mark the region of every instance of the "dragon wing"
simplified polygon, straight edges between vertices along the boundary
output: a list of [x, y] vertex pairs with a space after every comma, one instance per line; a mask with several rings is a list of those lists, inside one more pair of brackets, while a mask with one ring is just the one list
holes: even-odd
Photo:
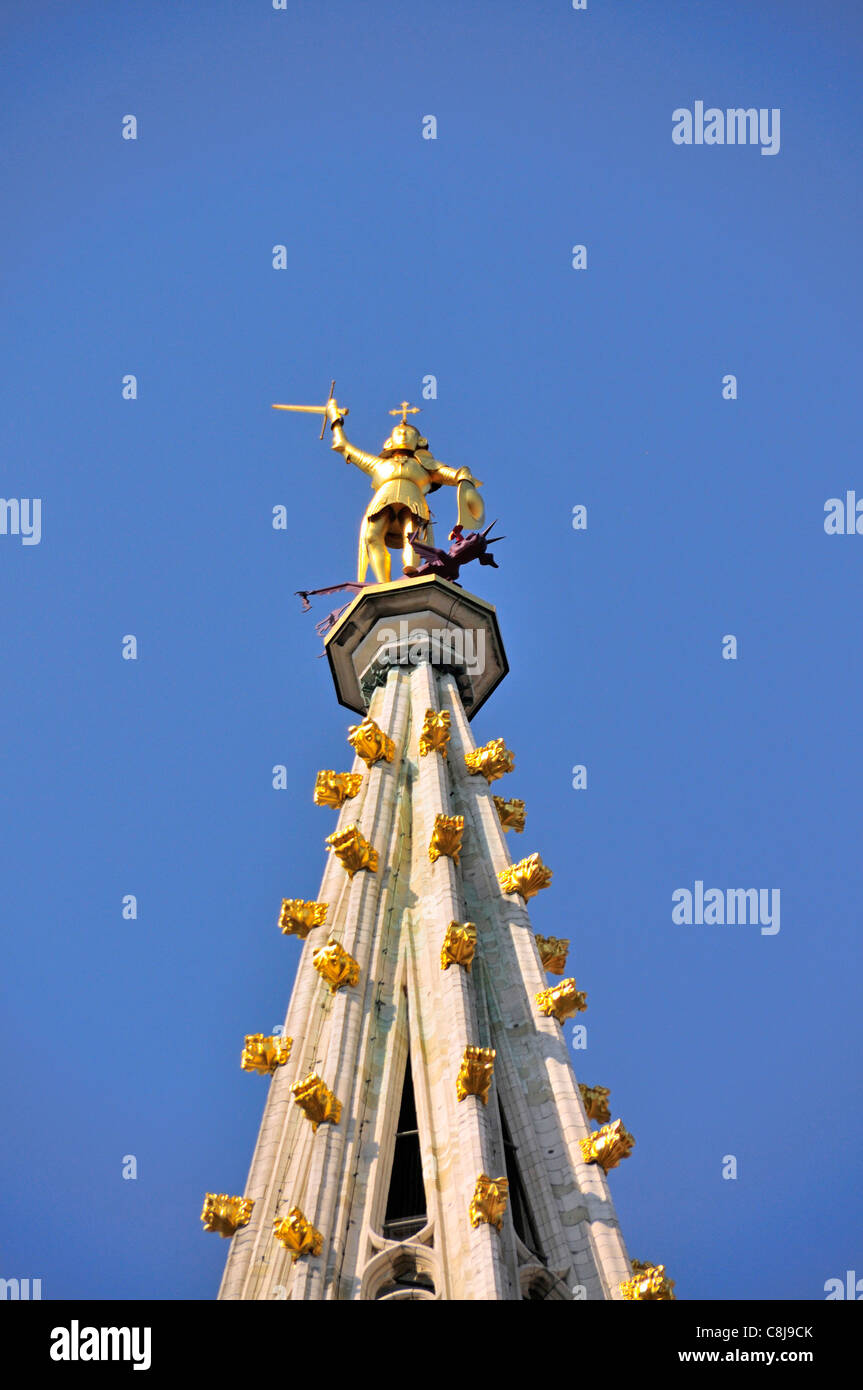
[[446, 552], [425, 543], [414, 538], [416, 533], [412, 533], [410, 539], [411, 548], [426, 560], [444, 560], [448, 558]]

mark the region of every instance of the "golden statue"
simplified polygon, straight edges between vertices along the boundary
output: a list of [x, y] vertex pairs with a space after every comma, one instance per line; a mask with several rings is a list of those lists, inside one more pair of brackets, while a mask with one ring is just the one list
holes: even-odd
[[364, 584], [370, 562], [377, 583], [391, 581], [390, 549], [401, 550], [404, 574], [412, 575], [419, 561], [409, 538], [413, 532], [428, 545], [434, 545], [427, 495], [445, 485], [457, 487], [458, 524], [469, 529], [483, 525], [485, 507], [477, 488], [482, 485], [466, 466], [456, 470], [437, 461], [429, 451], [428, 442], [406, 418], [420, 410], [405, 401], [389, 414], [402, 416], [382, 446], [380, 454], [369, 453], [348, 442], [343, 427], [347, 409], [341, 409], [333, 395], [334, 381], [325, 406], [278, 405], [273, 408], [325, 415], [321, 432], [329, 419], [333, 438], [332, 448], [371, 477], [374, 493], [360, 528], [357, 581]]

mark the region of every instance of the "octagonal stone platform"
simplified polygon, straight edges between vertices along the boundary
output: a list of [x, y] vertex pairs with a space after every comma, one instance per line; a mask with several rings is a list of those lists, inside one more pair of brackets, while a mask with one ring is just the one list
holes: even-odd
[[368, 586], [353, 599], [325, 638], [325, 648], [340, 704], [360, 714], [365, 714], [374, 689], [385, 682], [391, 666], [425, 662], [454, 674], [468, 718], [472, 718], [509, 671], [494, 606], [451, 582], [432, 575]]

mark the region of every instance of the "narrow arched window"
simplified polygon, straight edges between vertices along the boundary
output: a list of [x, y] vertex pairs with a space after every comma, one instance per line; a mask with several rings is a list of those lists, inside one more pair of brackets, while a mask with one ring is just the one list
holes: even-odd
[[518, 1160], [517, 1146], [513, 1143], [502, 1106], [499, 1104], [500, 1118], [504, 1147], [506, 1175], [509, 1183], [509, 1204], [515, 1230], [517, 1235], [524, 1245], [544, 1263], [545, 1257], [540, 1243]]
[[427, 1222], [427, 1208], [410, 1059], [409, 1055], [406, 1064], [396, 1135], [383, 1233], [386, 1238], [394, 1240], [405, 1240], [418, 1233]]

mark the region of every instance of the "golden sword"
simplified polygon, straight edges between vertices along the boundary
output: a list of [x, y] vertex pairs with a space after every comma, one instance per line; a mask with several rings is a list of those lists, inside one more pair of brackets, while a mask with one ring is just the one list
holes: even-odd
[[[271, 408], [304, 413], [311, 413], [325, 416], [322, 425], [320, 439], [323, 440], [325, 431], [327, 410], [329, 404], [334, 398], [335, 379], [332, 379], [328, 400], [323, 406], [283, 404], [273, 404]], [[340, 410], [340, 414], [346, 417], [349, 413], [349, 409], [345, 408]]]

